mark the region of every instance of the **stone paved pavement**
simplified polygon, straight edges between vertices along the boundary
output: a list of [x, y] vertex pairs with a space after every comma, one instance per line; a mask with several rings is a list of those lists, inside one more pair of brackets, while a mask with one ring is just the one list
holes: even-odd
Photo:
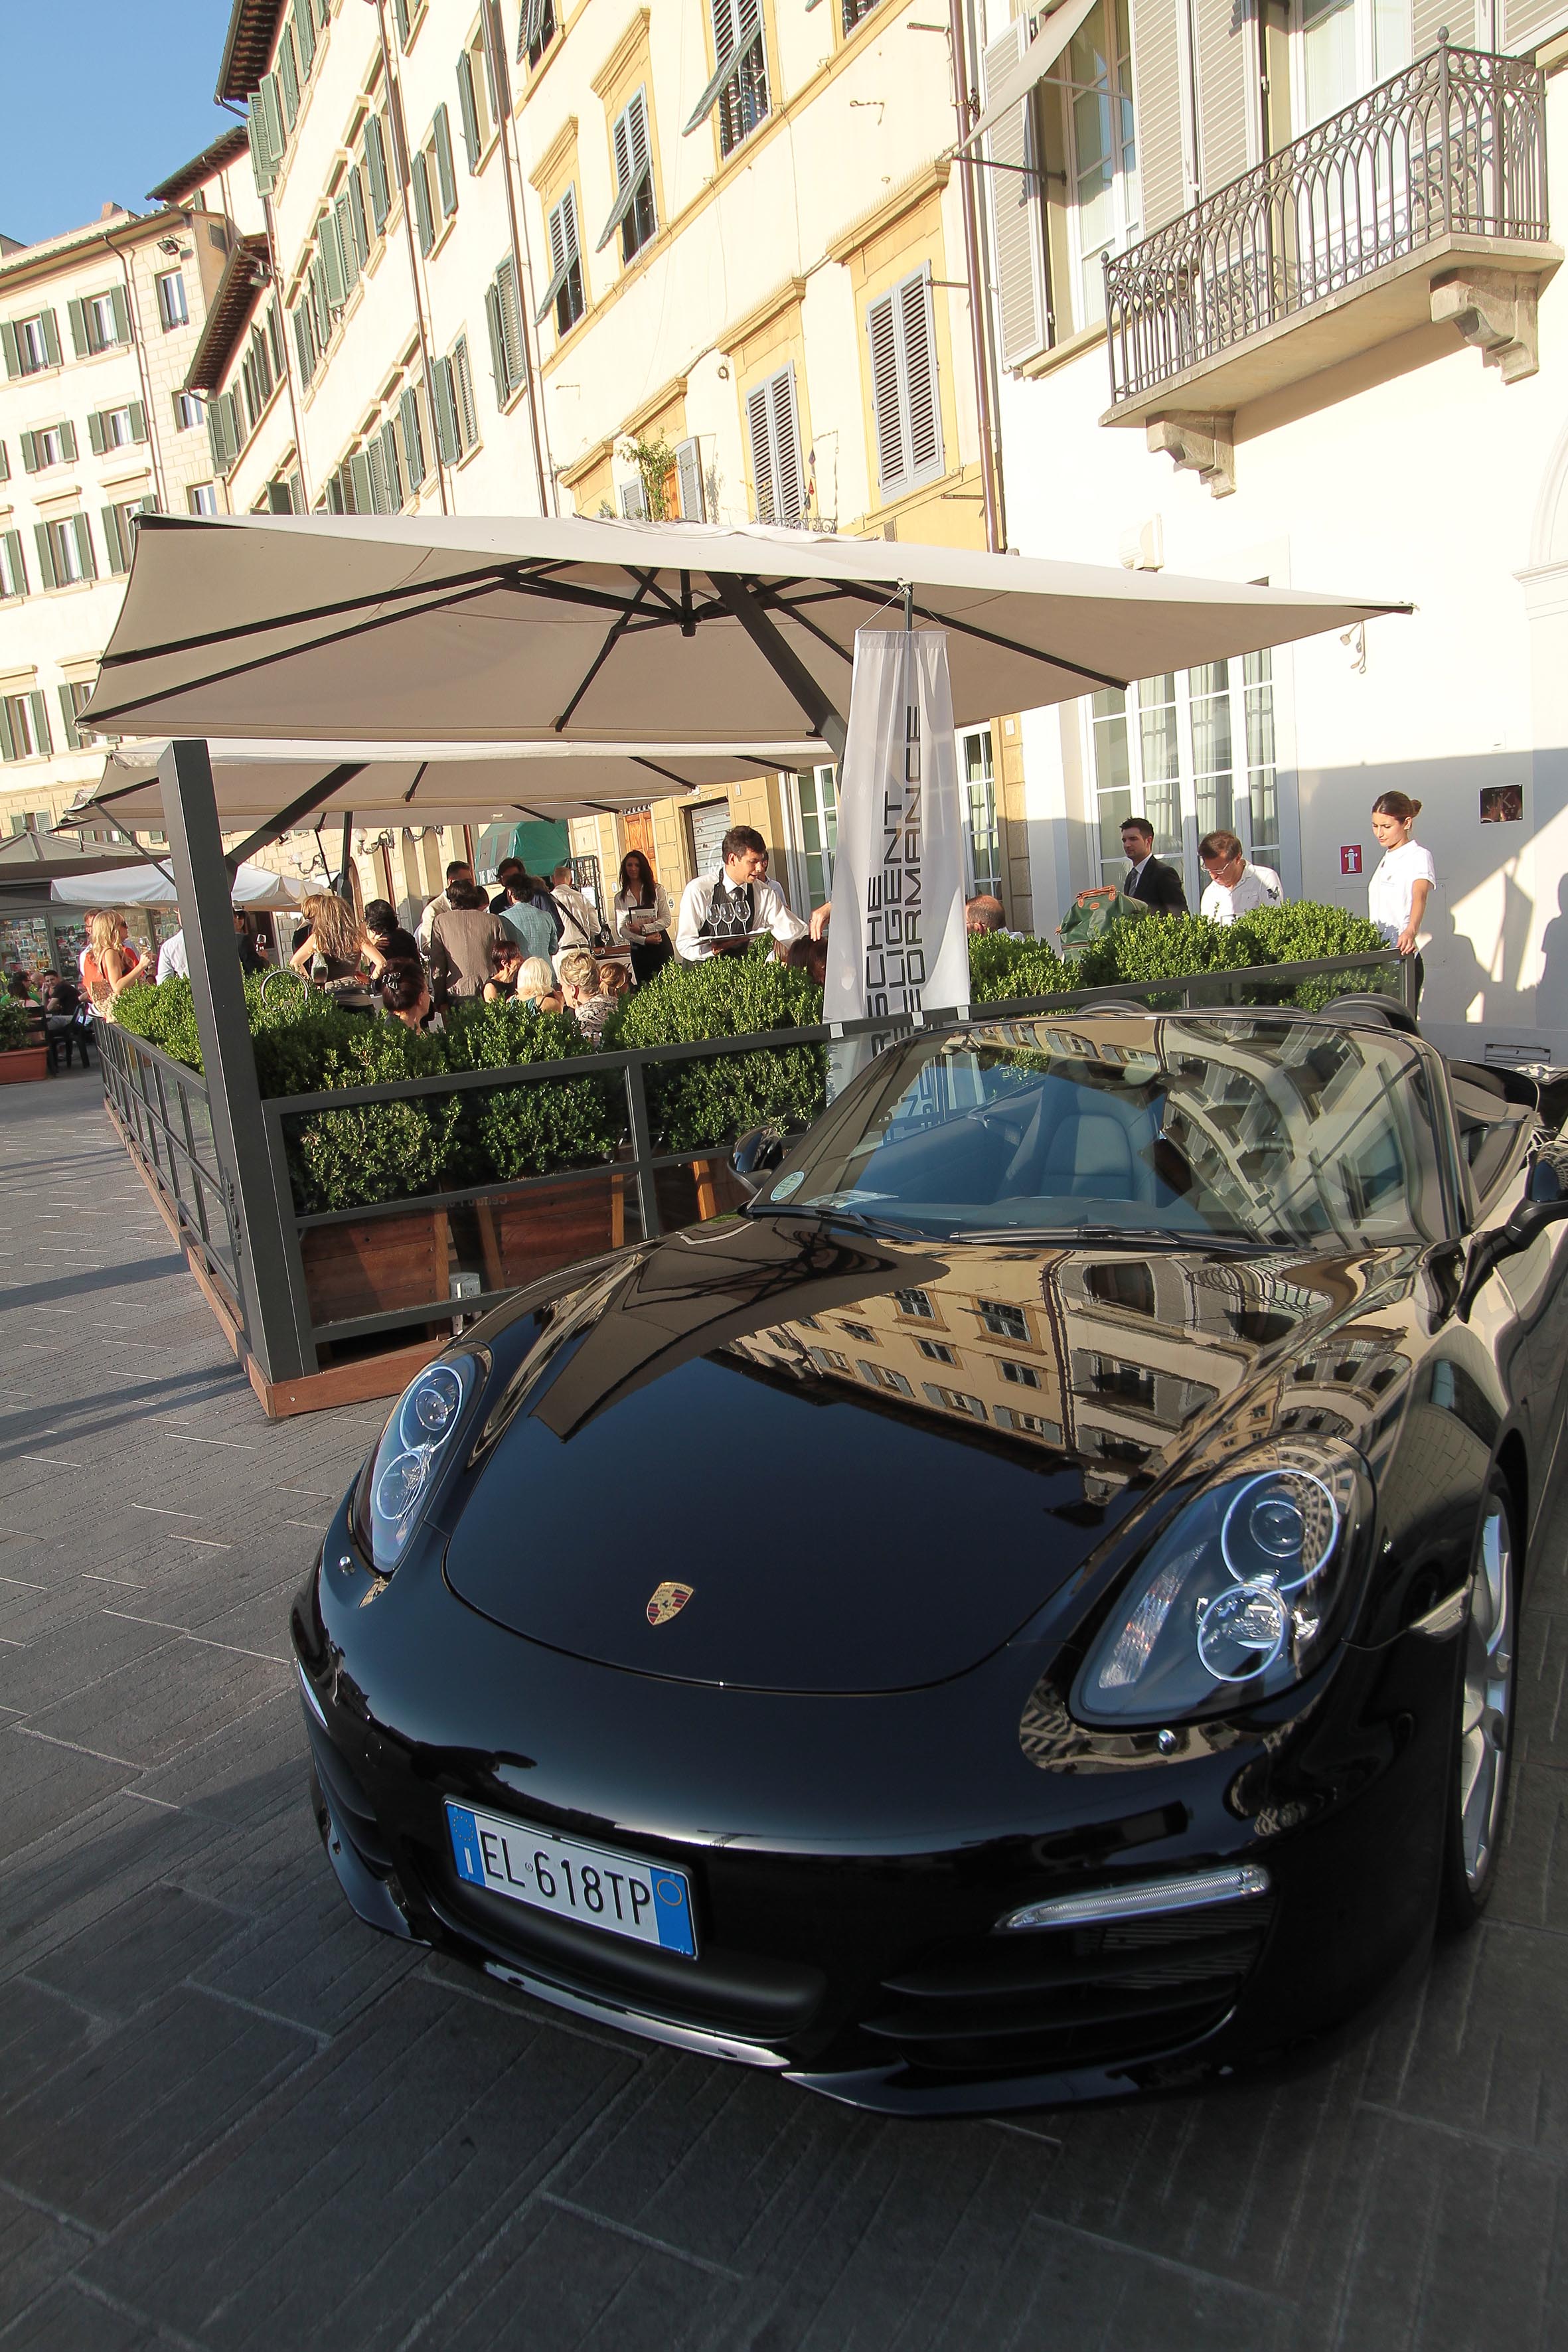
[[147, 2347], [527, 2347], [527, 2352], [968, 2352], [973, 2346], [1044, 2352], [1317, 2352], [1317, 2347], [1568, 2352], [1568, 1584], [1554, 1538], [1526, 1627], [1527, 1738], [1505, 1870], [1489, 1922], [1331, 2064], [1206, 2099], [937, 2127], [864, 2119], [757, 2074], [595, 2032], [385, 1943], [353, 1921], [335, 1891], [305, 1803], [302, 1731], [286, 1654], [285, 1615], [319, 1526], [380, 1418], [375, 1406], [267, 1425], [99, 1109], [96, 1074], [0, 1095], [0, 2346], [126, 2352]]

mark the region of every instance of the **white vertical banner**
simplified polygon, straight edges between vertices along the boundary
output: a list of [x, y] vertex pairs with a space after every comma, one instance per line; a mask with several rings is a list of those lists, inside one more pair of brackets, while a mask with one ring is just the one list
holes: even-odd
[[970, 982], [965, 926], [961, 800], [945, 631], [858, 631], [847, 743], [840, 776], [824, 1018], [832, 1021], [886, 1015], [900, 1024], [921, 1011], [968, 1003]]

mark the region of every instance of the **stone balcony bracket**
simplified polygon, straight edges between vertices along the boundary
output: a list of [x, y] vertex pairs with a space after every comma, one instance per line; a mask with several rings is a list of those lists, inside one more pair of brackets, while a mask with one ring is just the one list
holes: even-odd
[[1539, 271], [1513, 271], [1466, 267], [1434, 278], [1430, 289], [1430, 313], [1434, 323], [1455, 325], [1464, 341], [1481, 350], [1485, 364], [1496, 367], [1506, 383], [1535, 374], [1539, 369], [1537, 319], [1539, 292], [1545, 275]]
[[1147, 421], [1146, 441], [1151, 453], [1170, 455], [1177, 470], [1195, 471], [1215, 499], [1232, 495], [1236, 489], [1232, 414], [1174, 411]]

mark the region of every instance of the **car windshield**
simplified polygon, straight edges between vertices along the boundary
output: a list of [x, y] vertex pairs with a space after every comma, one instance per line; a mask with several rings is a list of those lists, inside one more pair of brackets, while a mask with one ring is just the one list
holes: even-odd
[[919, 1036], [885, 1053], [802, 1141], [753, 1205], [754, 1213], [805, 1216], [835, 1213], [889, 1233], [947, 1239], [1012, 1233], [1048, 1238], [1121, 1233], [1139, 1242], [1290, 1247], [1436, 1241], [1447, 1230], [1430, 1082], [1420, 1052], [1403, 1036], [1292, 1021], [1176, 1016], [1099, 1018], [1071, 1027], [1044, 1020], [1005, 1022]]

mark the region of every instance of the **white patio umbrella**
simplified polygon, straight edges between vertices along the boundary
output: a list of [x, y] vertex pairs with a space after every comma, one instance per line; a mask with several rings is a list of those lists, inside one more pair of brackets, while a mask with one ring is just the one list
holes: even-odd
[[[89, 909], [176, 905], [178, 896], [169, 872], [155, 864], [125, 866], [116, 870], [54, 881], [49, 894], [57, 903]], [[288, 910], [296, 908], [308, 883], [244, 862], [234, 874], [230, 900], [235, 907], [256, 910]]]
[[909, 594], [913, 621], [948, 631], [954, 724], [962, 726], [1358, 623], [1403, 607], [1362, 599], [805, 532], [564, 518], [253, 516], [209, 519], [149, 515], [142, 520], [129, 585], [84, 724], [110, 733], [312, 740], [376, 743], [763, 746], [811, 737], [839, 751], [857, 629]]

